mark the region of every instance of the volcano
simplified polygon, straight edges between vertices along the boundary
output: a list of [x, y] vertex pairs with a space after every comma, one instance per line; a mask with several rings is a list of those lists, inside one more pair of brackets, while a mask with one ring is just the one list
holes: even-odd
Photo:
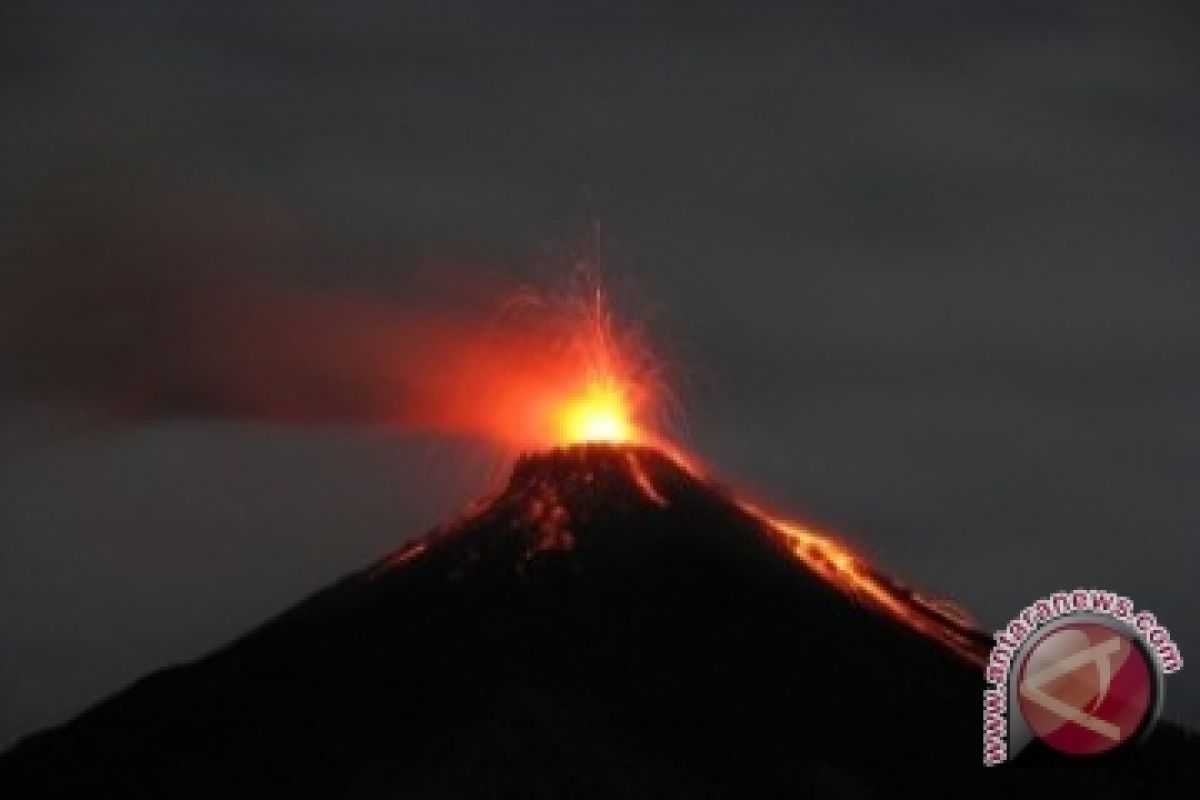
[[980, 766], [981, 661], [990, 642], [958, 612], [774, 524], [717, 484], [658, 450], [629, 444], [585, 444], [520, 458], [504, 490], [358, 573], [347, 577], [208, 657], [153, 674], [59, 728], [26, 739], [0, 759], [0, 797], [321, 797], [874, 797], [909, 792], [931, 796], [1012, 796], [1016, 791], [1110, 797], [1198, 787], [1196, 738], [1164, 722], [1141, 749], [1102, 759], [1067, 761], [1033, 747], [1010, 765], [989, 769]]

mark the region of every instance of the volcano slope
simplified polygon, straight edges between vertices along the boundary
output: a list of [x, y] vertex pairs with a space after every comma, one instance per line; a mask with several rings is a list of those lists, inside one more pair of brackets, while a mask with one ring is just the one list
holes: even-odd
[[776, 531], [724, 491], [656, 450], [587, 444], [521, 459], [503, 492], [356, 575], [351, 575], [209, 657], [155, 673], [59, 728], [31, 737], [0, 758], [0, 798], [30, 797], [323, 797], [736, 797], [1010, 796], [1015, 792], [1069, 792], [1073, 796], [1134, 796], [1164, 789], [1195, 794], [1200, 743], [1174, 726], [1162, 723], [1142, 748], [1107, 758], [1067, 762], [1035, 749], [1004, 767], [985, 769], [981, 763], [981, 671], [971, 657], [986, 652], [987, 639], [926, 607], [917, 609], [929, 627], [945, 626], [946, 637], [928, 635], [833, 586], [798, 559]]

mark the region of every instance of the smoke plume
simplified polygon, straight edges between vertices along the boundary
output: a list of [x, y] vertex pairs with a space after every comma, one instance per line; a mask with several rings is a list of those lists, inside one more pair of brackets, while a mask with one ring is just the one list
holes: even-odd
[[41, 240], [21, 252], [17, 286], [7, 294], [2, 320], [7, 399], [78, 406], [94, 419], [129, 421], [186, 417], [300, 424], [368, 426], [396, 430], [458, 434], [523, 446], [548, 444], [550, 410], [595, 373], [638, 372], [641, 348], [612, 332], [603, 299], [594, 285], [565, 299], [513, 288], [482, 291], [461, 274], [462, 290], [419, 291], [383, 296], [345, 289], [304, 288], [255, 271], [253, 278], [235, 276], [229, 265], [272, 256], [252, 232], [232, 237], [225, 229], [216, 240], [159, 220], [150, 223], [93, 225]]

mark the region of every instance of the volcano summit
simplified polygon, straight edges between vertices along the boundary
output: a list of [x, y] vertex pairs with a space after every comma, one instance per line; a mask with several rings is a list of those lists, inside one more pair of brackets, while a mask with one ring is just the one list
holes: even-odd
[[1161, 725], [1143, 749], [1114, 758], [1067, 763], [1034, 748], [1014, 764], [986, 771], [980, 764], [981, 657], [989, 641], [948, 605], [919, 596], [817, 535], [775, 521], [660, 451], [631, 445], [589, 443], [519, 459], [504, 491], [357, 574], [351, 575], [209, 657], [150, 676], [60, 728], [31, 737], [0, 758], [0, 797], [29, 797], [640, 797], [887, 796], [905, 791], [930, 796], [1011, 796], [1015, 792], [1108, 796], [1197, 788], [1197, 742], [1173, 726]]

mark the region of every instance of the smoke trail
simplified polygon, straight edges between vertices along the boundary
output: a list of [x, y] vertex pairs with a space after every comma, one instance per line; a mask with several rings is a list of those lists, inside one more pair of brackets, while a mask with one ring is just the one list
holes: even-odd
[[[3, 307], [0, 353], [8, 366], [2, 392], [11, 399], [74, 404], [103, 419], [133, 421], [184, 417], [245, 420], [304, 425], [348, 425], [472, 436], [521, 447], [551, 444], [551, 411], [598, 369], [615, 374], [642, 393], [634, 401], [643, 402], [654, 389], [649, 358], [633, 337], [617, 335], [597, 287], [566, 300], [532, 292], [508, 292], [483, 304], [473, 286], [459, 293], [396, 297], [284, 287], [278, 281], [213, 279], [197, 269], [170, 269], [172, 248], [147, 254], [144, 240], [123, 243], [106, 238], [51, 256], [53, 278], [34, 282], [9, 295]], [[124, 254], [129, 262], [80, 270], [63, 269], [63, 260], [95, 258], [110, 261]]]

